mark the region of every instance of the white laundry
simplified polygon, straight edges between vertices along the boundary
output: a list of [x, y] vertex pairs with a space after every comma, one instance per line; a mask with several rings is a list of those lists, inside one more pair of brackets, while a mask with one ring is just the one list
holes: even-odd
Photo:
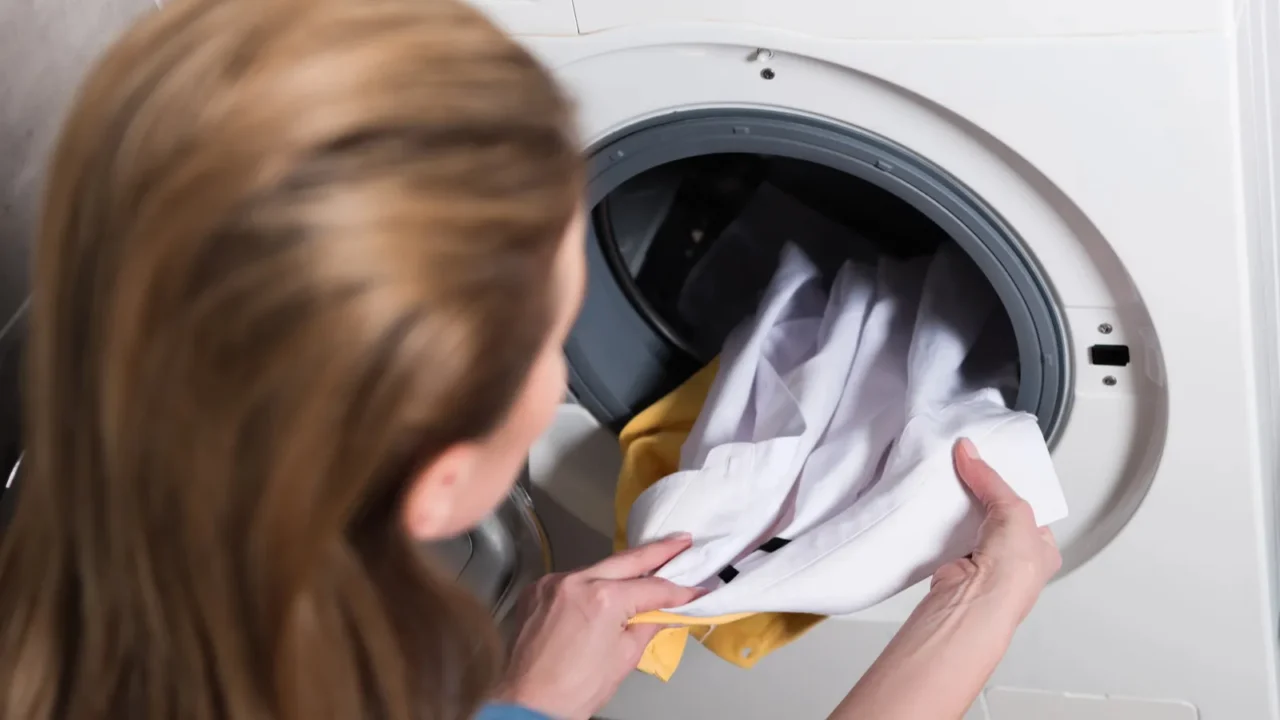
[[[944, 563], [970, 552], [983, 513], [955, 474], [950, 453], [957, 438], [970, 437], [985, 458], [1033, 508], [1038, 524], [1045, 525], [1067, 516], [1066, 503], [1035, 417], [1008, 409], [1001, 391], [1011, 378], [968, 371], [965, 364], [999, 307], [994, 292], [969, 259], [953, 247], [916, 262], [846, 263], [828, 294], [817, 269], [797, 248], [789, 245], [755, 315], [731, 334], [720, 355], [721, 368], [697, 422], [682, 449], [680, 470], [645, 491], [632, 507], [627, 527], [632, 546], [682, 531], [693, 533], [695, 545], [657, 573], [679, 584], [710, 588], [710, 593], [672, 612], [692, 617], [775, 611], [840, 615], [862, 610], [922, 580]], [[771, 538], [786, 538], [790, 543], [766, 553], [758, 549]], [[737, 574], [722, 582], [721, 571], [731, 566]]]

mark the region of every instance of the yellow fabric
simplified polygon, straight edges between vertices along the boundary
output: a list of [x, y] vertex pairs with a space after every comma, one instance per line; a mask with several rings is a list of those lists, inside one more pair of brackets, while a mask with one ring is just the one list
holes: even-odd
[[[632, 623], [677, 625], [661, 631], [648, 645], [637, 668], [666, 682], [679, 666], [687, 640], [691, 636], [723, 659], [745, 668], [751, 668], [765, 655], [795, 639], [822, 620], [824, 616], [796, 613], [748, 613], [705, 618], [694, 618], [666, 612], [641, 613]], [[718, 362], [714, 361], [673, 392], [639, 414], [625, 427], [620, 436], [623, 462], [615, 497], [616, 526], [615, 549], [627, 548], [626, 526], [631, 506], [646, 489], [677, 470], [681, 448], [702, 408], [718, 369]]]
[[749, 612], [703, 617], [693, 617], [666, 611], [652, 611], [639, 614], [631, 619], [628, 624], [651, 624], [690, 625], [697, 624], [713, 626], [717, 626], [737, 621], [755, 615]]

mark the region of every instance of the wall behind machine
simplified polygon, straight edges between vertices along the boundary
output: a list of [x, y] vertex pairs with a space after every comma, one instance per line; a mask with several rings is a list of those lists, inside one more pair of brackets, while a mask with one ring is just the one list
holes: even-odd
[[87, 69], [109, 43], [125, 30], [142, 12], [155, 7], [153, 0], [3, 0], [0, 4], [0, 326], [14, 313], [26, 293], [28, 256], [38, 212], [48, 155], [67, 107]]

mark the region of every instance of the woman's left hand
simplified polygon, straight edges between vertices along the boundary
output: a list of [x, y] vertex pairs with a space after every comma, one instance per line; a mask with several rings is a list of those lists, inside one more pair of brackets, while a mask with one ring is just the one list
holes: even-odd
[[679, 606], [694, 600], [701, 592], [650, 575], [692, 545], [689, 536], [678, 536], [622, 552], [582, 571], [547, 576], [537, 583], [526, 600], [526, 618], [515, 644], [502, 699], [563, 720], [588, 719], [605, 705], [640, 658], [645, 647], [662, 627], [648, 624], [628, 626], [628, 621], [639, 613]]

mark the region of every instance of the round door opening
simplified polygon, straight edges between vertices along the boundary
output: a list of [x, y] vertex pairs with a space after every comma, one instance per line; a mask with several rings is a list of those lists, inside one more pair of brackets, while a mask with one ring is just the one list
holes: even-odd
[[753, 312], [778, 263], [783, 245], [796, 245], [830, 280], [844, 262], [879, 263], [883, 257], [901, 261], [932, 256], [946, 245], [957, 245], [990, 283], [1004, 312], [992, 317], [985, 329], [981, 364], [1006, 363], [1016, 368], [1005, 394], [1010, 406], [1036, 415], [1047, 438], [1052, 440], [1065, 412], [1067, 377], [1064, 327], [1048, 287], [1015, 234], [984, 203], [960, 183], [912, 152], [858, 129], [785, 114], [749, 111], [701, 112], [668, 116], [621, 132], [600, 144], [591, 155], [588, 194], [592, 209], [588, 244], [589, 282], [583, 312], [566, 345], [573, 397], [601, 421], [616, 429], [716, 357], [728, 333]]

